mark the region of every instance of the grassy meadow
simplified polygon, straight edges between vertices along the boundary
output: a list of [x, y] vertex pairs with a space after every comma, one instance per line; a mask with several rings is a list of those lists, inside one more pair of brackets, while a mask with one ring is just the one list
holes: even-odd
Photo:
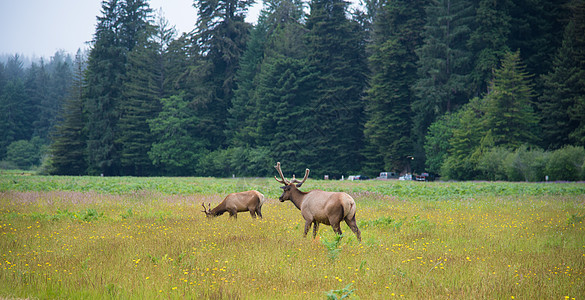
[[[291, 202], [278, 203], [279, 184], [272, 179], [50, 177], [6, 172], [0, 175], [0, 298], [42, 298], [91, 299], [98, 298], [177, 299], [336, 299], [348, 296], [352, 299], [585, 299], [585, 183], [435, 182], [373, 181], [360, 182], [308, 180], [301, 190], [319, 189], [348, 192], [356, 200], [358, 225], [362, 232], [362, 242], [343, 224], [344, 237], [340, 240], [328, 226], [321, 225], [317, 239], [303, 238], [304, 219]], [[264, 219], [252, 219], [248, 213], [239, 213], [237, 219], [229, 219], [228, 214], [208, 220], [202, 212], [201, 202], [216, 204], [228, 193], [256, 188], [268, 198], [262, 209]]]

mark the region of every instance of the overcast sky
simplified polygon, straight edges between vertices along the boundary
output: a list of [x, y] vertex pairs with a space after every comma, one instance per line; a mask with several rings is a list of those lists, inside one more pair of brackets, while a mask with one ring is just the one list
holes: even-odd
[[[78, 48], [87, 48], [87, 42], [92, 39], [96, 24], [96, 17], [101, 15], [101, 0], [0, 0], [0, 54], [20, 54], [30, 58], [51, 57], [57, 50], [64, 50], [73, 55], [75, 54]], [[196, 15], [196, 10], [192, 5], [194, 0], [149, 0], [150, 6], [153, 10], [162, 9], [166, 18], [171, 25], [175, 25], [178, 33], [191, 31], [195, 27]], [[255, 22], [261, 7], [262, 0], [257, 0], [257, 4], [248, 12], [247, 22]]]

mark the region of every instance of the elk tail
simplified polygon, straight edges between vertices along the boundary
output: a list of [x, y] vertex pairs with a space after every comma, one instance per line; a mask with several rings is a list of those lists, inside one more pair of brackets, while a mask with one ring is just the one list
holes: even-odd
[[265, 200], [265, 198], [263, 194], [259, 192], [258, 191], [259, 202], [261, 207], [264, 204]]

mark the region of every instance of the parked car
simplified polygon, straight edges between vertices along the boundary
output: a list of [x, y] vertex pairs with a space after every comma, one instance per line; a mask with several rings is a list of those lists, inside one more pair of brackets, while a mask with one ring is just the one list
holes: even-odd
[[353, 180], [368, 180], [369, 178], [368, 176], [362, 175], [355, 175], [354, 177], [353, 175]]
[[434, 178], [435, 176], [426, 172], [416, 175], [415, 180], [418, 181], [434, 181]]
[[375, 179], [398, 179], [399, 177], [397, 173], [395, 172], [380, 172], [380, 175]]

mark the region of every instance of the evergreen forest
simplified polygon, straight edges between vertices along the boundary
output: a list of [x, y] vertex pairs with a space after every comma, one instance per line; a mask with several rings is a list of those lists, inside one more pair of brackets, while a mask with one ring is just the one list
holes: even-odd
[[89, 49], [72, 55], [61, 51], [25, 66], [21, 55], [10, 55], [0, 62], [0, 168], [34, 169], [43, 174], [122, 176], [273, 176], [275, 161], [281, 161], [284, 171], [302, 174], [309, 167], [313, 178], [341, 178], [360, 173], [374, 178], [381, 171], [404, 173], [432, 172], [445, 179], [534, 181], [555, 180], [585, 180], [585, 0], [364, 0], [357, 8], [342, 0], [265, 0], [256, 24], [244, 21], [254, 0], [194, 0], [193, 31], [179, 35], [162, 15], [153, 11], [146, 0], [103, 0]]

